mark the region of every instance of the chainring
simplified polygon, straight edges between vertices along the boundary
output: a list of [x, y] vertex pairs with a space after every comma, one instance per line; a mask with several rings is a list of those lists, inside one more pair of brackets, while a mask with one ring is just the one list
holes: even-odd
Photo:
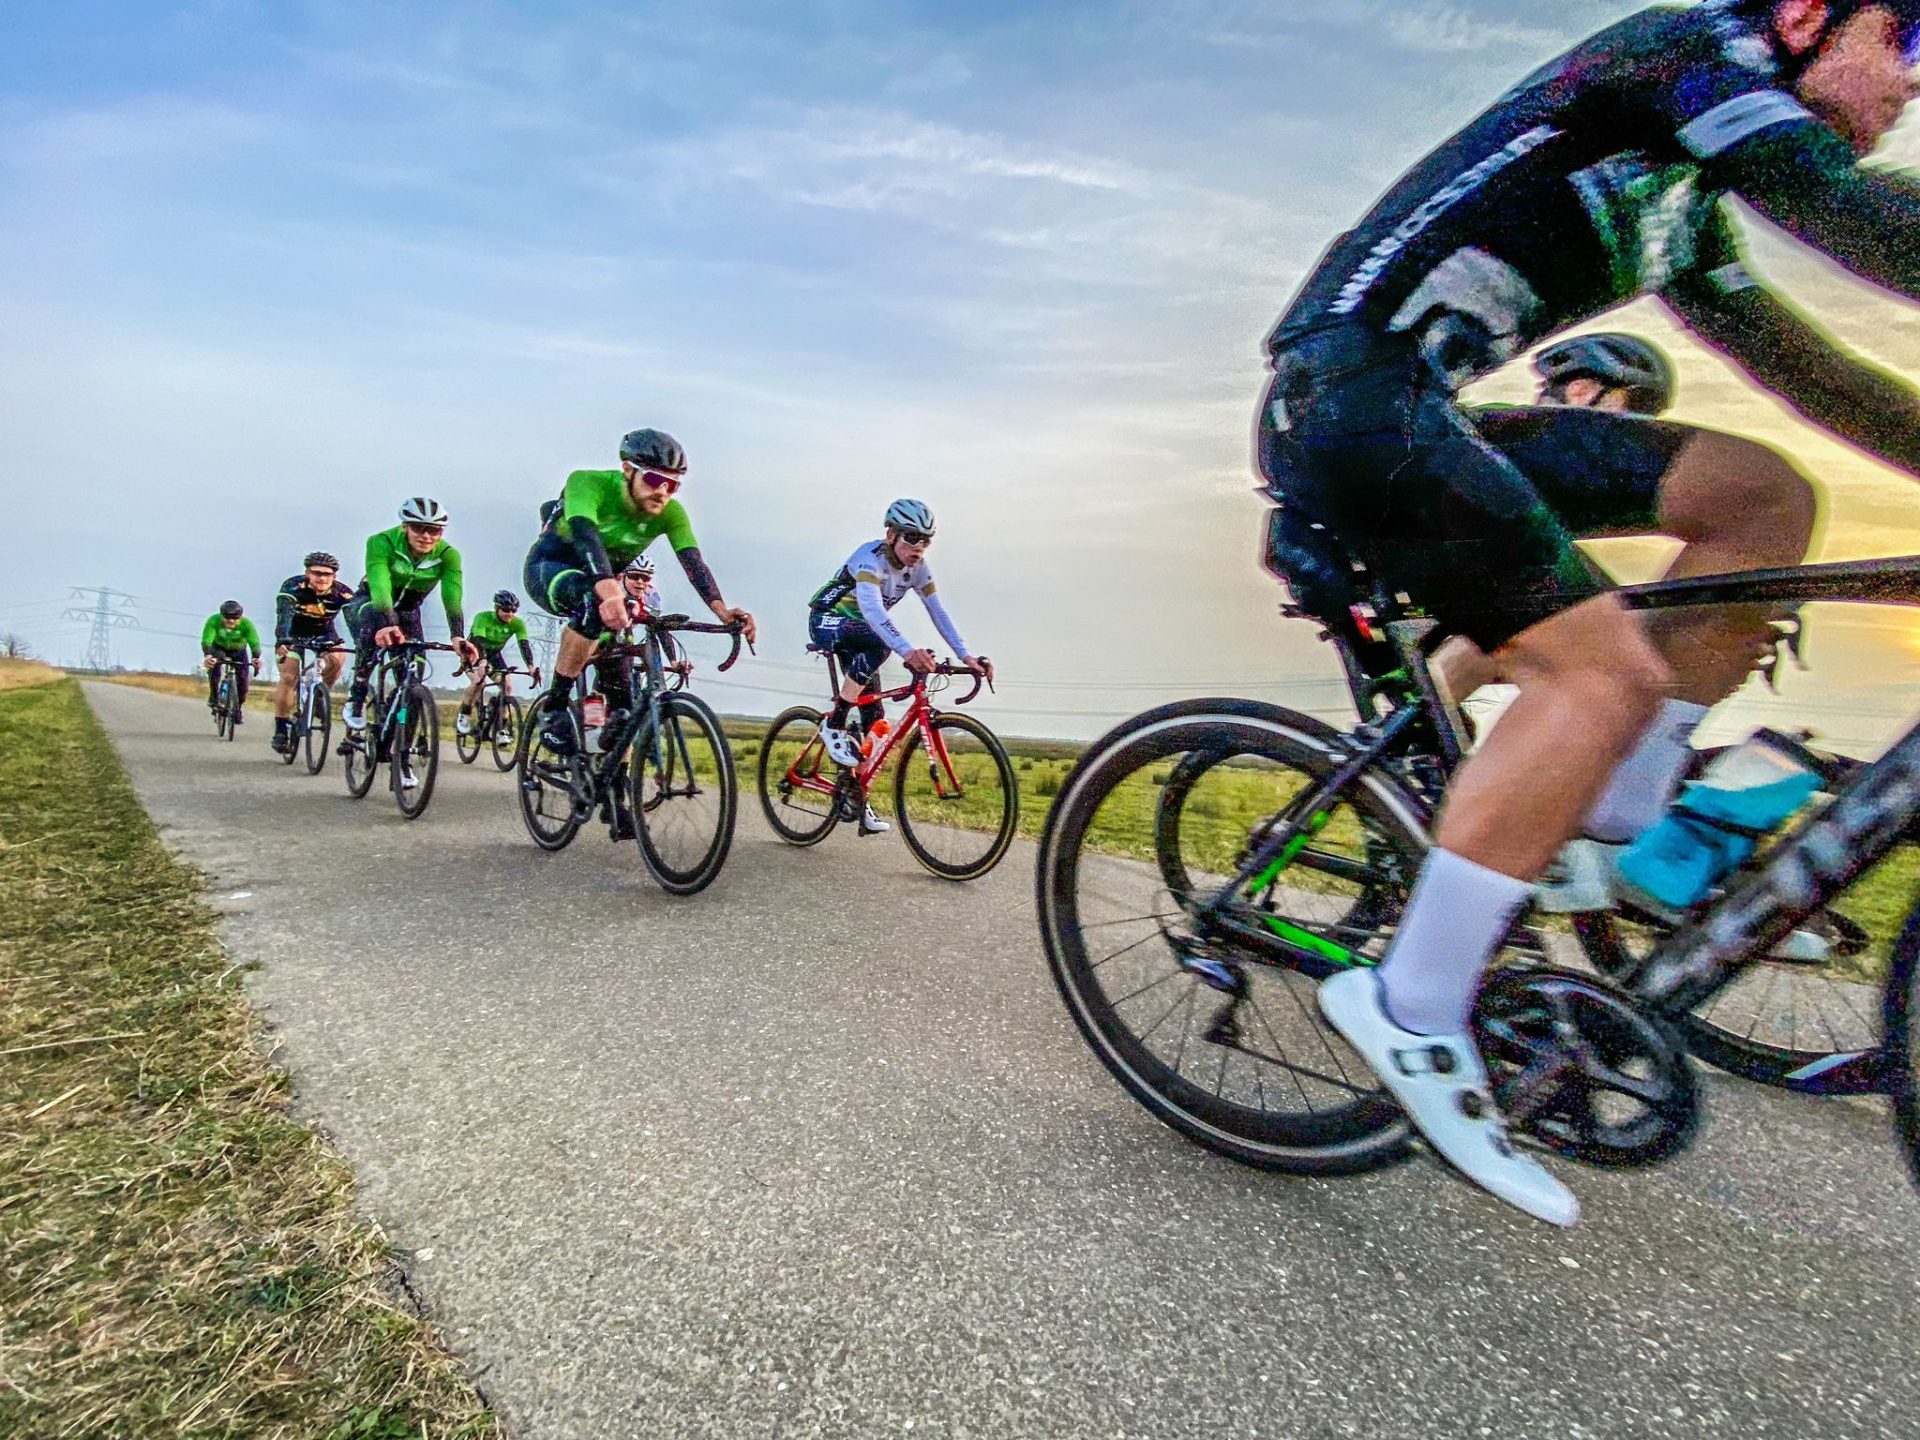
[[1662, 1022], [1642, 1012], [1625, 995], [1591, 978], [1548, 967], [1517, 964], [1494, 972], [1483, 987], [1472, 1023], [1499, 1104], [1513, 1128], [1557, 1152], [1598, 1166], [1620, 1168], [1655, 1164], [1683, 1152], [1696, 1136], [1701, 1116], [1701, 1100], [1694, 1072], [1682, 1046]]

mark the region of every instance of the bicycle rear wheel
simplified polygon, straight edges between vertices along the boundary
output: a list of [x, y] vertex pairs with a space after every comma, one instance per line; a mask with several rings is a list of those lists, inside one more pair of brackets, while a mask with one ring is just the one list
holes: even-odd
[[324, 684], [316, 684], [311, 692], [305, 720], [305, 763], [308, 773], [318, 775], [324, 767], [329, 751], [332, 722], [331, 694]]
[[718, 719], [703, 701], [682, 691], [660, 698], [657, 729], [644, 729], [636, 736], [629, 760], [636, 837], [649, 871], [668, 893], [687, 896], [706, 888], [721, 871], [733, 837], [737, 808], [737, 783], [730, 751]]
[[1018, 825], [1018, 790], [1012, 764], [1000, 740], [979, 720], [958, 713], [933, 713], [925, 729], [917, 729], [901, 749], [895, 776], [894, 805], [903, 840], [922, 866], [939, 877], [957, 881], [973, 880], [989, 872], [1006, 853]]
[[524, 724], [523, 707], [517, 697], [504, 696], [491, 717], [489, 740], [493, 761], [499, 771], [512, 770], [516, 760]]
[[770, 826], [783, 841], [798, 846], [810, 846], [824, 839], [838, 822], [837, 796], [832, 791], [839, 779], [839, 768], [828, 757], [818, 734], [823, 714], [813, 707], [797, 706], [780, 713], [769, 726], [757, 761], [757, 784], [762, 807]]
[[[1121, 1085], [1155, 1117], [1207, 1148], [1255, 1167], [1299, 1173], [1351, 1173], [1395, 1162], [1410, 1153], [1408, 1124], [1361, 1059], [1321, 1020], [1315, 993], [1319, 980], [1343, 965], [1372, 963], [1384, 948], [1387, 927], [1373, 917], [1351, 926], [1348, 917], [1371, 896], [1406, 893], [1424, 857], [1426, 841], [1419, 804], [1389, 778], [1370, 770], [1310, 814], [1301, 808], [1331, 768], [1311, 723], [1275, 706], [1225, 699], [1163, 707], [1127, 722], [1094, 744], [1070, 773], [1048, 819], [1038, 864], [1037, 897], [1043, 940], [1056, 985], [1084, 1039]], [[1171, 893], [1151, 855], [1160, 793], [1186, 755], [1212, 755], [1184, 808], [1213, 824], [1212, 840], [1189, 857], [1218, 889], [1280, 824], [1298, 833], [1289, 861], [1240, 887], [1210, 920]], [[1283, 935], [1293, 943], [1284, 950], [1262, 937]]]
[[1884, 1065], [1886, 1083], [1891, 1095], [1896, 1131], [1902, 1145], [1913, 1184], [1920, 1188], [1920, 1074], [1920, 1022], [1915, 1013], [1920, 1007], [1920, 905], [1916, 905], [1898, 936], [1890, 957], [1888, 979], [1883, 991]]
[[[464, 703], [459, 707], [456, 718], [455, 747], [461, 764], [471, 764], [478, 756], [484, 740], [480, 728], [485, 719], [487, 707], [484, 702], [476, 709]], [[466, 720], [469, 727], [467, 733], [460, 733], [458, 722], [462, 719]]]
[[547, 745], [542, 730], [546, 715], [554, 708], [551, 694], [544, 694], [534, 701], [525, 723], [518, 758], [517, 790], [522, 817], [531, 838], [543, 850], [557, 851], [572, 843], [590, 812], [590, 807], [577, 805], [574, 794], [574, 766], [585, 762], [560, 754]]
[[424, 684], [407, 685], [399, 694], [400, 711], [394, 728], [390, 778], [396, 803], [404, 818], [414, 819], [426, 811], [437, 776], [440, 743], [436, 701]]

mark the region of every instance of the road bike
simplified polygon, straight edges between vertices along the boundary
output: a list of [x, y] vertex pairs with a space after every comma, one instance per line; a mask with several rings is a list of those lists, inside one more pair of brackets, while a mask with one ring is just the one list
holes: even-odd
[[[1365, 719], [1349, 733], [1276, 706], [1232, 698], [1184, 701], [1141, 714], [1097, 740], [1067, 777], [1043, 837], [1036, 879], [1042, 937], [1056, 984], [1083, 1038], [1136, 1101], [1189, 1138], [1250, 1165], [1299, 1172], [1353, 1172], [1392, 1162], [1412, 1152], [1406, 1120], [1357, 1056], [1320, 1019], [1313, 990], [1330, 973], [1380, 959], [1427, 849], [1434, 806], [1469, 737], [1425, 664], [1441, 633], [1354, 567], [1365, 598], [1354, 614], [1375, 653], [1365, 670], [1343, 653]], [[1626, 912], [1588, 917], [1577, 929], [1587, 963], [1565, 963], [1540, 916], [1522, 917], [1483, 988], [1473, 1022], [1501, 1103], [1517, 1132], [1560, 1153], [1603, 1166], [1648, 1164], [1684, 1150], [1698, 1127], [1701, 1101], [1687, 1050], [1739, 1074], [1805, 1094], [1887, 1094], [1915, 1182], [1920, 1184], [1920, 1103], [1913, 1078], [1920, 1044], [1920, 907], [1866, 939], [1827, 921], [1866, 901], [1910, 907], [1920, 845], [1920, 723], [1868, 764], [1826, 756], [1820, 795], [1696, 908], [1666, 919]], [[1636, 610], [1736, 604], [1756, 614], [1790, 612], [1810, 602], [1920, 605], [1920, 556], [1692, 578], [1619, 590]], [[1785, 942], [1808, 929], [1838, 940], [1813, 956]]]
[[243, 703], [238, 699], [238, 662], [229, 659], [216, 657], [214, 668], [212, 713], [217, 736], [230, 741], [234, 740]]
[[[592, 692], [577, 693], [567, 706], [573, 744], [558, 751], [544, 733], [555, 706], [551, 690], [536, 698], [526, 719], [519, 755], [519, 801], [529, 835], [540, 848], [554, 852], [568, 846], [597, 809], [618, 841], [622, 809], [632, 815], [633, 835], [649, 873], [669, 894], [690, 895], [705, 889], [719, 874], [731, 845], [737, 812], [737, 784], [732, 757], [720, 720], [702, 699], [684, 690], [690, 667], [666, 663], [667, 637], [676, 632], [730, 635], [731, 653], [717, 668], [724, 673], [738, 661], [742, 644], [742, 624], [695, 622], [685, 615], [642, 616], [631, 629], [611, 635], [594, 657], [596, 684]], [[600, 725], [589, 725], [589, 706], [605, 707], [605, 667], [620, 667], [615, 693], [632, 697], [631, 708], [608, 712]]]
[[456, 723], [455, 749], [463, 765], [473, 763], [484, 743], [490, 750], [495, 767], [503, 772], [514, 768], [524, 721], [524, 708], [521, 701], [506, 689], [506, 680], [513, 675], [533, 676], [533, 671], [516, 668], [490, 668], [476, 707], [461, 704], [459, 715], [468, 719], [471, 729], [461, 734]]
[[324, 767], [329, 750], [332, 724], [332, 701], [329, 687], [321, 678], [319, 658], [348, 648], [335, 642], [319, 644], [295, 640], [289, 646], [299, 656], [300, 664], [295, 707], [291, 718], [292, 732], [281, 755], [285, 764], [292, 765], [303, 752], [308, 774], [318, 774]]
[[370, 792], [379, 764], [388, 762], [390, 788], [400, 813], [411, 821], [425, 812], [433, 792], [439, 761], [439, 726], [436, 701], [427, 684], [430, 651], [459, 652], [452, 645], [422, 641], [405, 641], [383, 650], [365, 708], [366, 725], [360, 730], [348, 729], [340, 747], [348, 793], [358, 800]]
[[[1018, 826], [1019, 795], [1012, 763], [999, 739], [979, 719], [934, 707], [930, 696], [958, 675], [970, 675], [974, 685], [952, 703], [965, 706], [979, 695], [984, 677], [951, 662], [943, 662], [929, 675], [913, 674], [906, 684], [873, 697], [881, 702], [907, 700], [907, 710], [885, 735], [870, 737], [858, 766], [842, 768], [828, 756], [820, 732], [822, 711], [799, 705], [780, 713], [768, 728], [758, 756], [758, 790], [765, 815], [778, 837], [795, 846], [817, 845], [843, 820], [859, 821], [872, 787], [890, 757], [899, 753], [892, 791], [892, 810], [911, 854], [929, 872], [947, 880], [968, 881], [987, 874], [1005, 855]], [[831, 693], [839, 693], [839, 670], [832, 654], [810, 645], [811, 652], [827, 655]]]

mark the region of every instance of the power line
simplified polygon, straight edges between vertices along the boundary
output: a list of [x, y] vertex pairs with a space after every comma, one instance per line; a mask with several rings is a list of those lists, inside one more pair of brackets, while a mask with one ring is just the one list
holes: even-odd
[[110, 638], [114, 629], [140, 626], [137, 617], [129, 612], [136, 597], [104, 587], [72, 587], [72, 600], [94, 599], [93, 609], [69, 608], [63, 614], [61, 619], [87, 621], [91, 623], [87, 654], [88, 667], [97, 670], [112, 669]]

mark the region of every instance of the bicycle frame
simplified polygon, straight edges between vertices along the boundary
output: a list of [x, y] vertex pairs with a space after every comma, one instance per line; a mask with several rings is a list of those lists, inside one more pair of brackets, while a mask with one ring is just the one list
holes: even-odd
[[[1913, 831], [1920, 816], [1920, 721], [1873, 762], [1860, 766], [1839, 786], [1830, 804], [1805, 818], [1759, 861], [1749, 863], [1720, 900], [1667, 935], [1622, 982], [1631, 994], [1656, 1011], [1681, 1012], [1705, 1003], [1794, 928], [1834, 899]], [[1226, 913], [1237, 895], [1274, 884], [1328, 816], [1328, 802], [1394, 749], [1421, 717], [1442, 716], [1437, 732], [1458, 738], [1458, 715], [1438, 694], [1423, 662], [1432, 622], [1393, 621], [1386, 627], [1409, 671], [1411, 689], [1385, 717], [1358, 727], [1362, 745], [1328, 753], [1334, 768], [1311, 792], [1284, 809], [1232, 878], [1190, 911], [1200, 938], [1228, 937], [1305, 973], [1320, 975], [1373, 961], [1360, 953], [1275, 917], [1265, 917], [1267, 930], [1255, 930]], [[1617, 592], [1632, 609], [1649, 610], [1724, 604], [1797, 604], [1826, 601], [1920, 606], [1920, 556], [1787, 567], [1626, 587]], [[1876, 1093], [1885, 1088], [1880, 1050], [1831, 1055], [1793, 1076], [1787, 1088], [1807, 1093]]]
[[[926, 748], [937, 764], [933, 779], [940, 799], [961, 795], [964, 789], [937, 726], [931, 723], [940, 714], [931, 703], [927, 675], [917, 674], [906, 684], [873, 696], [875, 702], [909, 699], [909, 706], [902, 719], [853, 770], [854, 785], [863, 798], [893, 752], [917, 731], [924, 731]], [[839, 780], [828, 782], [820, 778], [818, 764], [803, 770], [803, 763], [824, 745], [817, 734], [789, 765], [786, 778], [795, 787], [831, 797], [839, 792]], [[931, 673], [937, 675], [973, 674], [964, 668], [944, 664]], [[970, 703], [981, 687], [981, 678], [975, 674], [973, 689], [955, 701], [955, 705]]]

